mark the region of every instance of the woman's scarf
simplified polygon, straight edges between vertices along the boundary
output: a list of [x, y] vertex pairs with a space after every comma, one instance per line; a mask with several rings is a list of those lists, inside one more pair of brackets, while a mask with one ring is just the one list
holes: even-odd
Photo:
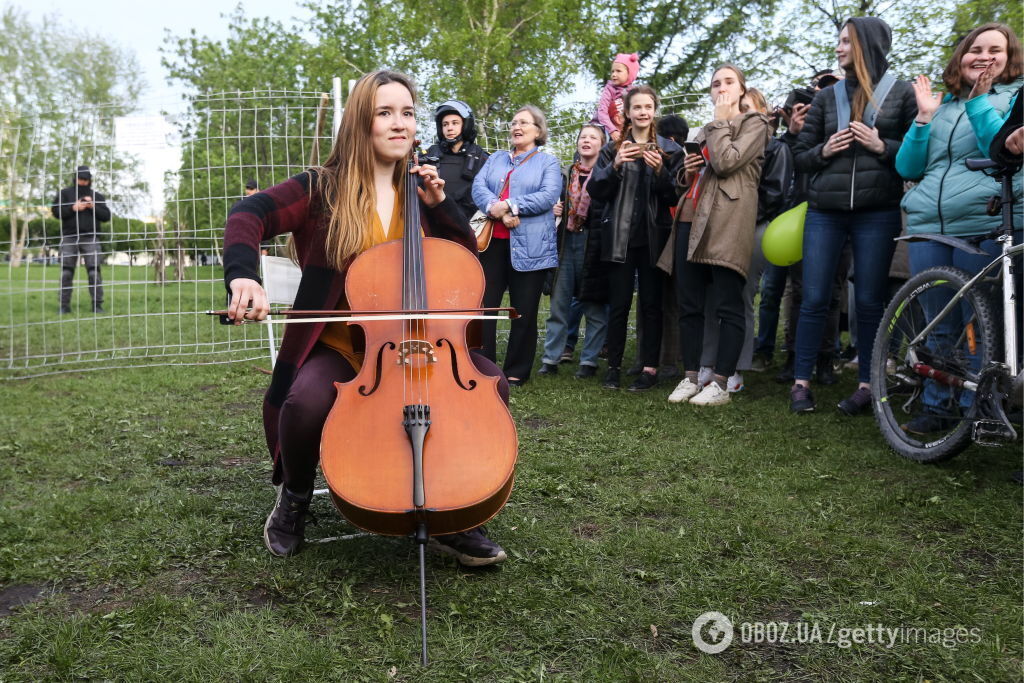
[[[592, 175], [592, 168], [583, 166], [578, 160], [571, 168], [569, 184], [567, 192], [568, 206], [568, 220], [566, 227], [571, 232], [577, 232], [582, 230], [588, 215], [591, 198], [586, 189]], [[581, 175], [586, 175], [586, 180], [580, 182]]]

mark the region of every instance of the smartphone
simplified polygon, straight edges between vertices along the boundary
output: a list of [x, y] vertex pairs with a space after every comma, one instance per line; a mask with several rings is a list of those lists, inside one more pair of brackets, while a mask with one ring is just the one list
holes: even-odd
[[648, 142], [643, 145], [644, 151], [659, 151], [659, 148], [657, 142]]
[[699, 143], [692, 141], [685, 141], [684, 144], [684, 148], [687, 154], [701, 155], [701, 146]]

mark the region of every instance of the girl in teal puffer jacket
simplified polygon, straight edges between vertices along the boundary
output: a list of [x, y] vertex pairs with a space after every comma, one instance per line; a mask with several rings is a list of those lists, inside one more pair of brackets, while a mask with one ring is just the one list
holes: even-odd
[[[944, 72], [943, 80], [948, 92], [940, 104], [927, 77], [919, 76], [914, 84], [919, 113], [896, 157], [896, 169], [904, 179], [918, 182], [905, 196], [901, 204], [907, 216], [908, 234], [983, 235], [1000, 226], [1001, 218], [986, 215], [986, 202], [1000, 191], [996, 180], [966, 169], [965, 159], [987, 157], [989, 146], [1012, 105], [1015, 94], [1024, 82], [1021, 43], [1013, 31], [1005, 24], [989, 23], [976, 28], [960, 42]], [[975, 274], [1001, 252], [995, 240], [982, 241], [980, 247], [990, 255], [976, 256], [930, 239], [909, 244], [910, 265], [913, 275], [935, 266], [956, 266]], [[927, 411], [902, 427], [913, 434], [924, 435], [944, 427], [943, 419], [953, 419], [958, 406], [943, 405], [949, 400], [949, 389], [929, 381], [923, 398]], [[925, 300], [926, 316], [934, 316], [945, 302]], [[1013, 180], [1018, 201], [1022, 195], [1020, 171]]]

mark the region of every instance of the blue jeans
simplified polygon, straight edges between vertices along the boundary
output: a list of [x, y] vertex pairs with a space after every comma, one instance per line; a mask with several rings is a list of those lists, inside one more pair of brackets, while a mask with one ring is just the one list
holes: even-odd
[[[564, 236], [562, 253], [550, 300], [550, 315], [546, 324], [546, 334], [542, 359], [543, 363], [557, 365], [565, 347], [569, 331], [570, 310], [574, 292], [583, 273], [585, 233], [567, 231]], [[580, 365], [597, 366], [599, 353], [605, 341], [608, 318], [607, 307], [603, 304], [587, 302], [580, 304], [586, 319], [584, 346], [580, 355]]]
[[777, 335], [781, 304], [789, 271], [789, 267], [779, 266], [769, 263], [764, 270], [760, 285], [760, 301], [758, 311], [758, 331], [754, 352], [760, 355], [770, 356], [774, 353]]
[[858, 355], [864, 362], [859, 363], [859, 382], [870, 383], [870, 364], [875, 336], [888, 298], [888, 275], [895, 246], [894, 240], [902, 229], [899, 208], [850, 212], [808, 210], [804, 228], [803, 251], [803, 294], [796, 337], [795, 378], [809, 381], [813, 374], [823, 335], [835, 277], [845, 243], [848, 239], [852, 244], [859, 344]]
[[579, 340], [579, 329], [583, 316], [583, 303], [573, 297], [569, 306], [568, 323], [568, 333], [566, 341], [566, 348], [575, 349]]
[[[909, 247], [909, 257], [911, 272], [915, 275], [929, 268], [940, 266], [952, 266], [963, 269], [973, 275], [977, 273], [1001, 253], [1001, 245], [993, 240], [987, 240], [978, 245], [988, 256], [973, 255], [946, 245], [932, 241], [910, 242]], [[964, 314], [969, 314], [968, 304], [962, 304], [958, 310], [953, 310], [935, 329], [930, 338], [930, 345], [948, 348], [955, 342], [955, 331], [962, 327]], [[951, 387], [926, 379], [922, 404], [942, 413], [942, 407], [950, 395]], [[921, 302], [928, 322], [934, 318], [950, 300], [952, 291], [947, 289], [927, 292], [922, 295]], [[962, 391], [960, 402], [962, 408], [969, 408], [973, 401], [973, 392]], [[978, 371], [977, 358], [968, 353], [964, 354], [971, 360], [972, 369]], [[1014, 244], [1021, 242], [1022, 231], [1014, 231]], [[1002, 331], [998, 330], [997, 335], [1001, 339]], [[1018, 283], [1020, 276], [1015, 273]]]

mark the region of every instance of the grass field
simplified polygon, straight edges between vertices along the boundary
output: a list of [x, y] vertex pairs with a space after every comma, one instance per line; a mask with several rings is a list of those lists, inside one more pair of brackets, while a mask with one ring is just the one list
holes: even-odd
[[[566, 365], [556, 378], [535, 378], [511, 397], [521, 444], [516, 488], [508, 505], [489, 527], [511, 556], [500, 569], [462, 570], [448, 558], [429, 557], [427, 571], [432, 666], [419, 669], [417, 559], [411, 541], [374, 537], [312, 545], [291, 560], [272, 559], [262, 547], [262, 524], [273, 500], [258, 409], [267, 379], [248, 362], [221, 366], [134, 369], [61, 375], [0, 383], [0, 681], [75, 680], [606, 681], [763, 680], [1020, 680], [1022, 668], [1022, 497], [1009, 473], [1021, 466], [1020, 446], [971, 450], [943, 466], [920, 466], [886, 451], [870, 418], [844, 419], [828, 407], [852, 389], [854, 378], [818, 392], [819, 414], [788, 415], [786, 388], [749, 373], [748, 388], [727, 407], [708, 409], [667, 404], [668, 385], [641, 395], [602, 390], [596, 381], [575, 381]], [[916, 643], [743, 642], [744, 621], [818, 625], [822, 640], [864, 626], [923, 628]], [[695, 617], [712, 609], [724, 613], [737, 625], [733, 644], [721, 654], [702, 654], [690, 638]], [[325, 499], [315, 500], [311, 539], [352, 533]], [[966, 642], [926, 642], [961, 630]]]
[[242, 357], [255, 358], [263, 355], [265, 328], [254, 326], [226, 329], [213, 317], [201, 315], [203, 311], [224, 307], [225, 296], [220, 266], [187, 267], [182, 281], [173, 281], [173, 268], [167, 267], [167, 283], [157, 283], [153, 266], [103, 266], [104, 313], [93, 314], [84, 266], [77, 269], [69, 315], [59, 314], [60, 266], [0, 267], [0, 372], [5, 376], [29, 376], [69, 370], [88, 370], [172, 363], [214, 362]]

